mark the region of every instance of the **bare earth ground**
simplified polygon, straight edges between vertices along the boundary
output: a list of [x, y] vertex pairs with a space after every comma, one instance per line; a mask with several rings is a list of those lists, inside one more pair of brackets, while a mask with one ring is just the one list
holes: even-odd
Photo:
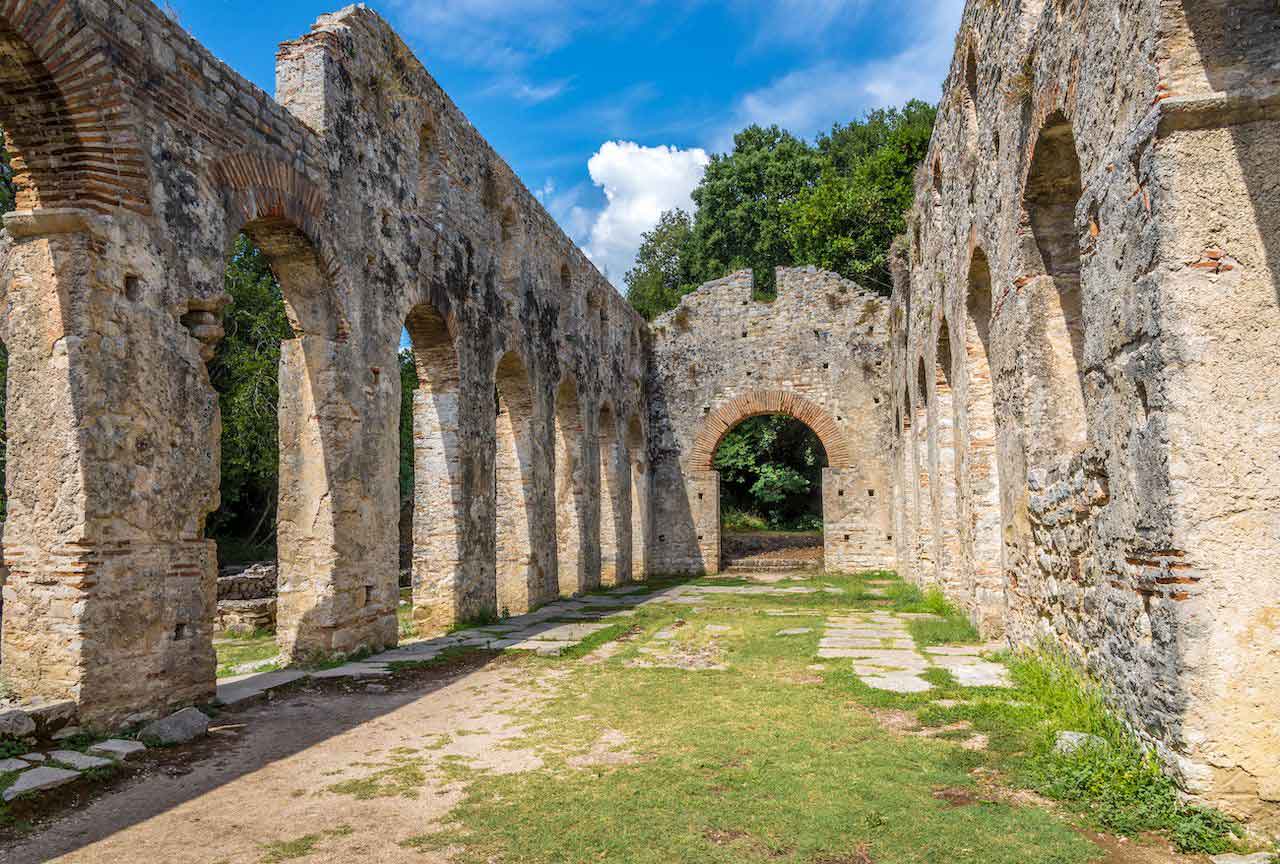
[[500, 773], [538, 768], [542, 761], [530, 751], [498, 748], [518, 733], [506, 711], [535, 703], [560, 674], [551, 668], [535, 682], [510, 663], [472, 662], [436, 675], [407, 675], [384, 693], [370, 692], [366, 684], [315, 686], [216, 719], [210, 740], [187, 762], [151, 765], [77, 812], [65, 814], [34, 839], [0, 851], [3, 862], [164, 862], [202, 864], [259, 861], [270, 855], [270, 844], [318, 833], [322, 838], [306, 858], [307, 862], [428, 862], [448, 860], [397, 846], [397, 841], [423, 831], [452, 808], [461, 796], [459, 786], [431, 769], [413, 797], [394, 795], [363, 800], [324, 790], [372, 767], [411, 757], [436, 767], [460, 757], [473, 767]]

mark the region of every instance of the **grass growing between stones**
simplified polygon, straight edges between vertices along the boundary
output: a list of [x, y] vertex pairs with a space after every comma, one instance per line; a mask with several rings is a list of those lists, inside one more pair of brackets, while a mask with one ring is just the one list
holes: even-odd
[[248, 636], [230, 636], [214, 641], [218, 678], [228, 677], [238, 674], [237, 667], [253, 663], [261, 663], [265, 665], [279, 654], [274, 634], [268, 631], [256, 631]]
[[[852, 675], [821, 677], [811, 669], [824, 614], [764, 615], [780, 598], [768, 596], [698, 612], [647, 607], [629, 625], [640, 631], [612, 656], [589, 667], [576, 666], [556, 697], [523, 716], [529, 735], [517, 745], [537, 748], [546, 767], [519, 775], [472, 774], [465, 799], [444, 831], [404, 839], [405, 848], [451, 849], [454, 861], [589, 862], [785, 862], [856, 861], [861, 849], [876, 862], [1053, 862], [1065, 864], [1090, 861], [1095, 849], [1053, 813], [992, 800], [960, 808], [935, 796], [936, 790], [977, 786], [970, 772], [983, 758], [945, 740], [901, 737], [881, 726], [851, 688]], [[656, 657], [648, 648], [680, 655], [713, 650], [728, 667], [727, 672], [635, 667]], [[602, 730], [626, 742], [626, 763], [580, 761], [602, 741]], [[785, 628], [810, 628], [811, 633], [781, 638], [774, 634]], [[658, 632], [676, 634], [671, 639], [653, 640]]]
[[[855, 677], [847, 659], [814, 664], [826, 615], [855, 610], [930, 612], [944, 616], [912, 631], [921, 643], [974, 642], [977, 633], [940, 598], [891, 581], [891, 574], [825, 575], [816, 586], [838, 588], [840, 593], [750, 596], [713, 594], [701, 609], [647, 605], [625, 624], [627, 638], [589, 664], [573, 662], [555, 697], [518, 715], [527, 735], [506, 745], [536, 749], [545, 767], [517, 775], [455, 770], [449, 779], [466, 783], [466, 795], [443, 830], [402, 839], [404, 849], [447, 850], [457, 864], [502, 860], [552, 864], [617, 860], [640, 864], [663, 862], [945, 862], [995, 864], [1082, 864], [1104, 857], [1078, 830], [1090, 826], [1128, 835], [1158, 829], [1186, 850], [1221, 851], [1232, 845], [1232, 825], [1223, 816], [1178, 803], [1173, 786], [1107, 709], [1099, 693], [1059, 659], [1043, 654], [1011, 659], [1014, 688], [962, 687], [941, 667], [923, 673], [935, 689], [924, 694], [898, 694], [871, 688]], [[1094, 733], [1108, 742], [1106, 751], [1069, 757], [1051, 752], [1058, 730]], [[709, 657], [724, 671], [680, 667], [683, 661]], [[618, 639], [613, 627], [572, 657], [588, 656], [597, 644]], [[1059, 809], [1017, 786], [1064, 802]], [[513, 661], [533, 665], [559, 661], [528, 657]]]

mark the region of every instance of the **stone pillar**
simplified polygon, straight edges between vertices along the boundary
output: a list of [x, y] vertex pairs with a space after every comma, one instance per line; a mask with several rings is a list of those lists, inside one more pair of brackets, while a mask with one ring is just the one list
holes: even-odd
[[717, 471], [691, 472], [688, 479], [688, 495], [693, 526], [696, 536], [696, 549], [701, 560], [693, 562], [692, 572], [700, 571], [710, 575], [718, 574], [721, 570], [720, 501], [720, 477]]
[[624, 583], [627, 575], [624, 570], [629, 560], [629, 555], [624, 549], [624, 545], [629, 539], [621, 529], [629, 511], [623, 499], [626, 490], [622, 478], [626, 476], [625, 472], [619, 470], [619, 461], [626, 461], [619, 448], [616, 436], [602, 429], [600, 439], [600, 585], [613, 586]]
[[443, 392], [420, 389], [414, 393], [414, 451], [413, 592], [414, 618], [421, 635], [440, 633], [460, 622], [475, 618], [490, 610], [492, 605], [475, 584], [463, 578], [463, 523], [465, 512], [459, 442], [458, 397], [456, 390]]
[[648, 465], [642, 454], [633, 451], [631, 468], [632, 534], [632, 575], [635, 580], [645, 580], [649, 574], [649, 527], [651, 523], [649, 480], [650, 476]]
[[[350, 653], [363, 648], [374, 650], [396, 645], [398, 592], [397, 542], [392, 514], [398, 512], [397, 484], [389, 477], [395, 464], [365, 465], [362, 453], [386, 454], [392, 448], [388, 438], [374, 440], [380, 433], [375, 404], [392, 402], [391, 386], [358, 403], [348, 394], [362, 391], [361, 382], [351, 380], [359, 366], [343, 355], [348, 347], [341, 341], [319, 334], [302, 336], [282, 344], [279, 411], [281, 456], [278, 537], [279, 570], [278, 637], [284, 656], [296, 659]], [[355, 421], [365, 410], [371, 414], [366, 424]]]
[[3, 664], [6, 678], [22, 699], [76, 700], [82, 724], [109, 727], [136, 713], [152, 714], [213, 697], [214, 657], [211, 642], [216, 580], [214, 544], [203, 539], [204, 516], [216, 506], [217, 400], [209, 386], [199, 344], [163, 306], [163, 272], [142, 242], [122, 239], [146, 236], [146, 226], [126, 215], [105, 217], [74, 210], [38, 210], [7, 214], [4, 223], [11, 239], [2, 276], [9, 307], [8, 496], [5, 555], [11, 575], [4, 589]]

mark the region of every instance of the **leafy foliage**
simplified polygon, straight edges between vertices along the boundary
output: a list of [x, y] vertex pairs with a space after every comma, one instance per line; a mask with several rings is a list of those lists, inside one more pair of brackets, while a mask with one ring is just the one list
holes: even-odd
[[815, 515], [817, 526], [821, 525], [821, 503], [816, 493], [821, 489], [821, 472], [826, 463], [826, 454], [817, 436], [801, 422], [785, 415], [770, 415], [747, 419], [727, 433], [716, 451], [714, 466], [720, 472], [722, 487], [722, 507], [725, 513], [740, 511], [737, 524], [748, 524], [743, 514], [759, 515], [773, 528], [813, 527]]
[[681, 209], [664, 212], [656, 227], [643, 235], [643, 241], [637, 256], [637, 266], [627, 273], [628, 299], [641, 315], [650, 320], [677, 305], [687, 286], [697, 277], [690, 271], [692, 257], [683, 253], [691, 242], [693, 219]]
[[666, 212], [652, 231], [645, 234], [634, 268], [626, 274], [629, 301], [649, 320], [677, 305], [681, 297], [702, 283], [748, 267], [755, 273], [757, 291], [766, 297], [772, 290], [776, 266], [817, 265], [889, 293], [888, 251], [893, 238], [905, 230], [905, 214], [912, 204], [914, 171], [926, 155], [937, 108], [916, 100], [902, 107], [878, 110], [848, 124], [836, 126], [810, 144], [777, 127], [751, 126], [736, 135], [732, 152], [714, 156], [693, 195], [697, 211], [691, 216], [680, 211]]
[[287, 319], [283, 295], [264, 254], [243, 235], [237, 238], [225, 277], [225, 288], [232, 301], [222, 316], [226, 334], [209, 366], [210, 379], [219, 397], [222, 422], [221, 449], [221, 506], [208, 521], [208, 535], [218, 540], [224, 562], [274, 556], [274, 531], [278, 492], [278, 412], [281, 342], [295, 337]]
[[412, 496], [414, 479], [413, 404], [413, 394], [419, 384], [412, 351], [403, 347], [398, 356], [401, 388], [399, 471], [401, 500], [406, 502]]
[[[1163, 773], [1157, 755], [1134, 735], [1108, 706], [1102, 687], [1084, 675], [1055, 646], [1045, 645], [1038, 652], [1021, 655], [1012, 661], [1012, 674], [1019, 687], [1031, 693], [1046, 716], [1033, 752], [1032, 773], [1039, 790], [1050, 797], [1075, 803], [1105, 828], [1126, 835], [1153, 830], [1166, 830], [1179, 851], [1217, 854], [1233, 849], [1240, 826], [1220, 812], [1183, 801], [1173, 781]], [[1054, 746], [1058, 730], [1083, 732], [1097, 737], [1101, 743], [1061, 753]]]

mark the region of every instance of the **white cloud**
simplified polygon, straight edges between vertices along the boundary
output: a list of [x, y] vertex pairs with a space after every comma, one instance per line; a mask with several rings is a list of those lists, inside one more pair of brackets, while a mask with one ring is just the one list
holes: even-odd
[[837, 35], [836, 31], [846, 31], [852, 28], [861, 15], [870, 5], [869, 0], [760, 0], [757, 5], [756, 13], [758, 19], [757, 47], [784, 41], [807, 41], [819, 38], [830, 39]]
[[628, 141], [609, 141], [588, 161], [588, 169], [593, 182], [603, 190], [607, 202], [591, 226], [585, 249], [590, 258], [619, 286], [624, 275], [632, 265], [644, 233], [656, 224], [662, 212], [675, 208], [692, 211], [691, 193], [701, 178], [709, 159], [707, 152], [698, 148], [683, 150], [669, 146], [647, 147]]
[[389, 0], [402, 25], [425, 43], [432, 51], [480, 67], [494, 69], [515, 69], [524, 67], [532, 60], [564, 46], [585, 22], [582, 0]]
[[[799, 69], [741, 97], [731, 123], [714, 143], [717, 148], [731, 146], [733, 132], [750, 123], [777, 124], [803, 137], [825, 130], [833, 121], [851, 119], [870, 109], [898, 105], [914, 97], [936, 102], [953, 57], [955, 35], [963, 12], [964, 0], [914, 0], [894, 16], [905, 25], [915, 21], [923, 26], [907, 46], [895, 55], [853, 64], [844, 64], [829, 60]], [[838, 0], [818, 1], [819, 8], [842, 5]], [[781, 0], [781, 6], [791, 1]]]

